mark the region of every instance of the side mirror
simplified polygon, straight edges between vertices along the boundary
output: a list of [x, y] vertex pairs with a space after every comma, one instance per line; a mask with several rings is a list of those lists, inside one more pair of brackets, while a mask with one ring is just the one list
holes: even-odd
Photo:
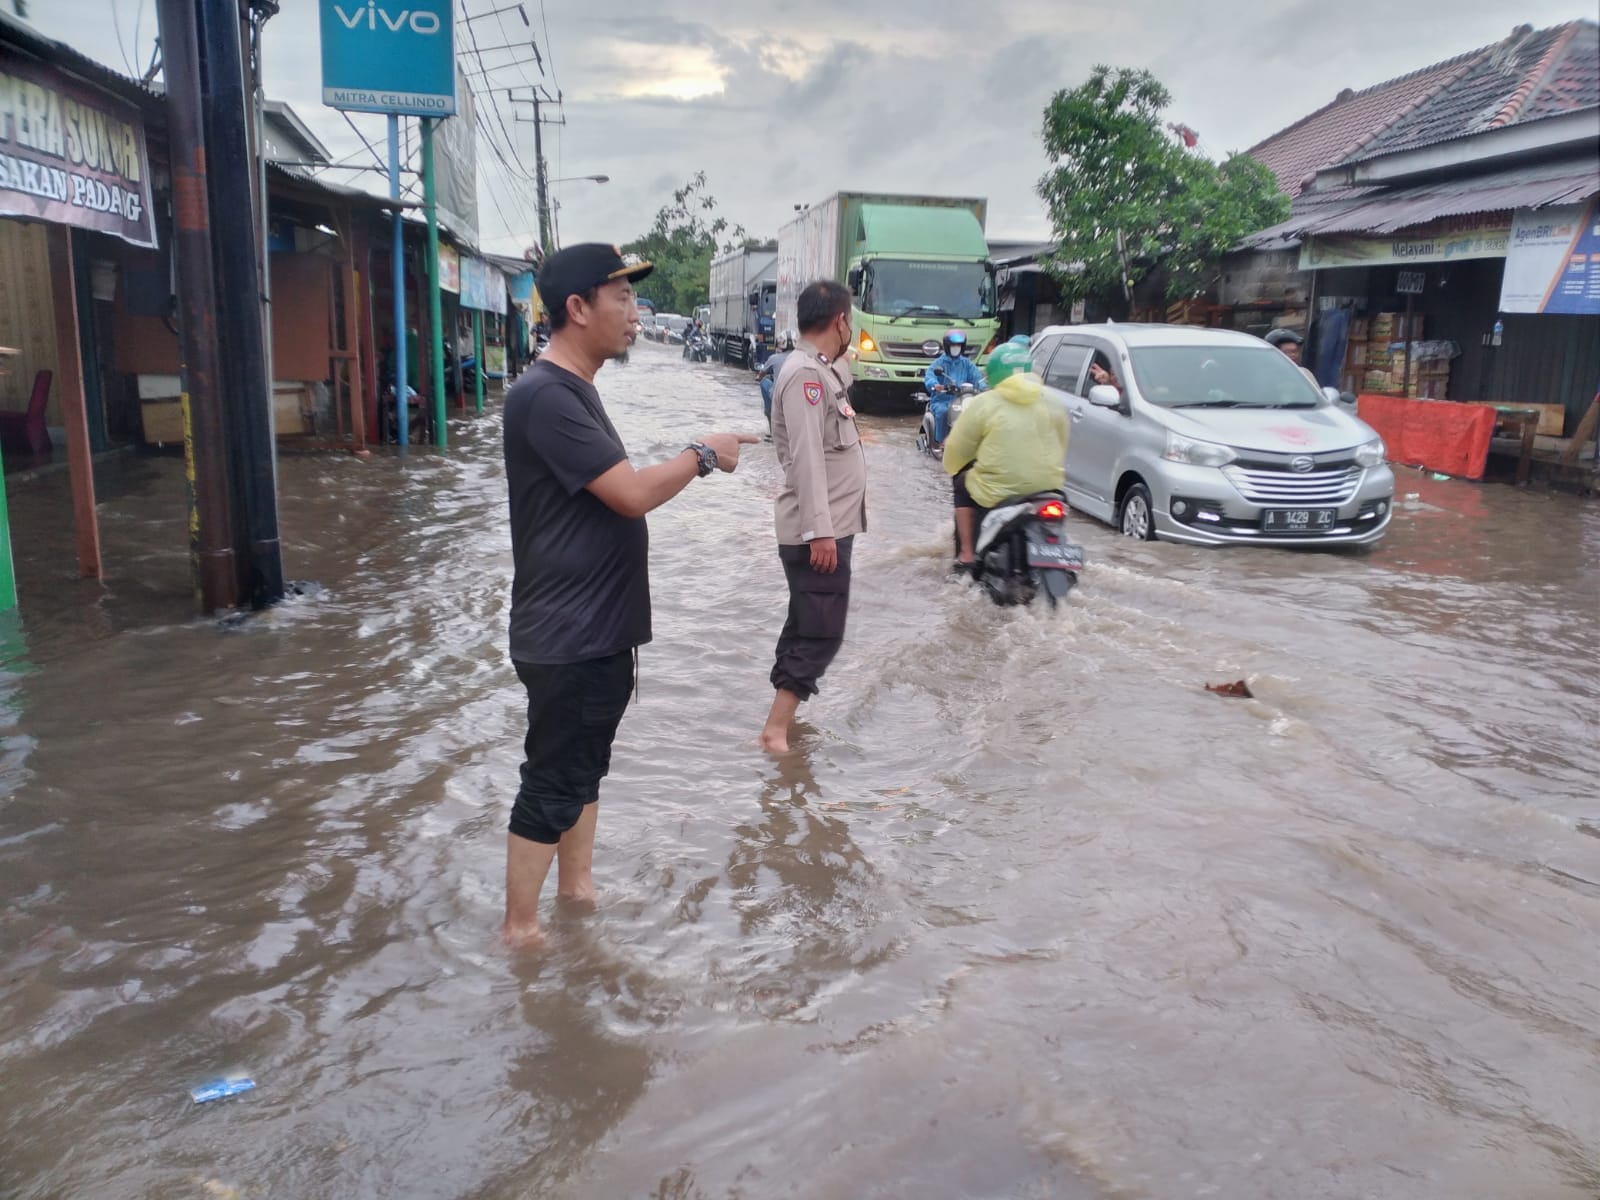
[[847, 274], [847, 282], [849, 289], [853, 295], [859, 295], [863, 279], [863, 268], [859, 265], [850, 267]]
[[1096, 385], [1090, 388], [1087, 399], [1091, 405], [1114, 409], [1121, 409], [1123, 402], [1122, 397], [1118, 389], [1109, 385]]

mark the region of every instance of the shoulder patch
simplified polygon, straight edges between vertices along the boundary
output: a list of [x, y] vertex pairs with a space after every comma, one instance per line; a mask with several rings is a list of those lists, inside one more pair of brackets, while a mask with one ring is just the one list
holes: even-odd
[[808, 403], [812, 405], [818, 405], [823, 397], [823, 388], [821, 383], [806, 380], [803, 384], [803, 392]]

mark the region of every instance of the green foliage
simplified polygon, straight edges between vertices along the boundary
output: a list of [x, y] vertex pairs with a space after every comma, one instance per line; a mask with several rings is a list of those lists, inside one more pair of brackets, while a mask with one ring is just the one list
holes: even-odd
[[674, 192], [672, 201], [659, 209], [650, 231], [621, 247], [624, 254], [636, 254], [656, 267], [651, 276], [640, 285], [640, 292], [654, 301], [658, 312], [691, 313], [695, 306], [709, 302], [709, 263], [719, 254], [735, 248], [746, 240], [745, 230], [717, 213], [715, 199], [707, 192], [707, 176], [702, 170]]
[[1168, 272], [1168, 297], [1190, 296], [1205, 285], [1219, 257], [1251, 233], [1288, 218], [1291, 203], [1265, 167], [1244, 155], [1233, 155], [1220, 164], [1186, 147], [1163, 126], [1161, 113], [1172, 101], [1169, 93], [1151, 73], [1098, 65], [1084, 85], [1056, 93], [1045, 112], [1043, 140], [1052, 167], [1037, 186], [1050, 214], [1059, 249], [1049, 267], [1069, 299], [1123, 295], [1123, 262], [1127, 263], [1129, 288], [1158, 268]]

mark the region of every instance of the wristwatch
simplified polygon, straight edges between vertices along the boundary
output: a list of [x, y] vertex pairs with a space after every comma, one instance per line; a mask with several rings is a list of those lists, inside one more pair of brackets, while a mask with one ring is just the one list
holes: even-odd
[[719, 466], [719, 459], [716, 451], [702, 442], [695, 442], [685, 448], [695, 453], [698, 459], [697, 475], [702, 478], [711, 474]]

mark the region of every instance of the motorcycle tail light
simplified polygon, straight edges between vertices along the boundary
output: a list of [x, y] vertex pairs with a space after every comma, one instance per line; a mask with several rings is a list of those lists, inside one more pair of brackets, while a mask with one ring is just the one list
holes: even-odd
[[1040, 505], [1036, 511], [1040, 518], [1048, 520], [1062, 520], [1065, 516], [1065, 507], [1060, 501], [1049, 501]]

